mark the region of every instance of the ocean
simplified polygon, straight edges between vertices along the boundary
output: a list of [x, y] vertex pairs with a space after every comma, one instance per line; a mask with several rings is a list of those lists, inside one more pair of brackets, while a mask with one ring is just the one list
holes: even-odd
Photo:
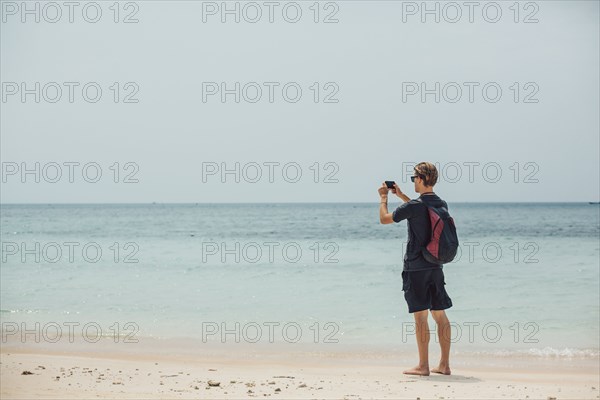
[[[415, 349], [414, 326], [402, 293], [403, 252], [407, 235], [406, 222], [381, 226], [378, 217], [378, 203], [302, 203], [294, 204], [171, 204], [1, 205], [0, 317], [3, 343], [10, 337], [20, 337], [22, 341], [63, 341], [69, 332], [89, 338], [112, 337], [116, 340], [187, 338], [207, 343], [239, 342], [291, 346], [299, 343], [329, 349], [346, 346]], [[461, 245], [458, 259], [444, 266], [446, 289], [454, 305], [446, 311], [452, 325], [452, 350], [456, 352], [551, 357], [598, 357], [600, 308], [600, 207], [593, 203], [450, 203], [450, 211], [455, 220]]]

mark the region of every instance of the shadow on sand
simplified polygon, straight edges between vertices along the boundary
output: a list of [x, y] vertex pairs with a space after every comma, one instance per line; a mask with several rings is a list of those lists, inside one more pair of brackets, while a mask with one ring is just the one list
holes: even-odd
[[[454, 374], [450, 375], [446, 375], [434, 373], [428, 376], [414, 376], [417, 378], [424, 380], [429, 380], [439, 382], [448, 382], [473, 383], [477, 383], [483, 381], [475, 376], [465, 375], [456, 375]], [[409, 374], [404, 376], [409, 377]]]

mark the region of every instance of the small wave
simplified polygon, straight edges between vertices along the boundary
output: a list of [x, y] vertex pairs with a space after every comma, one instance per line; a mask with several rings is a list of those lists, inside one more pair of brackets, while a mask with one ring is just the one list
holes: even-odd
[[43, 311], [43, 310], [36, 309], [32, 310], [28, 309], [18, 309], [14, 310], [0, 309], [0, 313], [25, 313], [29, 314], [34, 313], [39, 313]]
[[517, 356], [543, 358], [583, 358], [587, 359], [600, 357], [600, 350], [593, 348], [584, 349], [572, 348], [563, 348], [563, 349], [548, 347], [543, 348], [536, 348], [524, 349], [506, 350], [484, 351], [477, 351], [475, 354], [486, 356], [505, 357], [512, 357]]

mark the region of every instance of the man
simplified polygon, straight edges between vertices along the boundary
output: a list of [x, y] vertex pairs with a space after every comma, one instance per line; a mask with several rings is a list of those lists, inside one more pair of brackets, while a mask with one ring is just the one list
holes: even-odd
[[[428, 162], [421, 162], [415, 166], [411, 180], [414, 184], [414, 191], [420, 194], [418, 199], [412, 200], [402, 192], [396, 183], [393, 189], [387, 188], [385, 182], [378, 190], [380, 197], [380, 223], [389, 224], [407, 219], [408, 229], [408, 239], [402, 275], [404, 295], [409, 309], [409, 313], [413, 313], [415, 321], [417, 342], [419, 354], [419, 365], [403, 372], [405, 374], [428, 376], [431, 372], [450, 375], [449, 357], [451, 332], [450, 323], [444, 310], [453, 306], [452, 302], [445, 289], [445, 283], [442, 265], [429, 263], [421, 254], [421, 248], [426, 246], [429, 242], [431, 237], [431, 227], [428, 210], [425, 203], [435, 207], [447, 207], [447, 203], [433, 192], [433, 187], [437, 183], [438, 175], [436, 167]], [[430, 338], [428, 322], [428, 315], [430, 311], [437, 325], [437, 329], [441, 350], [441, 357], [437, 368], [429, 369], [428, 354], [428, 346]], [[388, 213], [388, 191], [391, 190], [405, 202], [392, 213]]]

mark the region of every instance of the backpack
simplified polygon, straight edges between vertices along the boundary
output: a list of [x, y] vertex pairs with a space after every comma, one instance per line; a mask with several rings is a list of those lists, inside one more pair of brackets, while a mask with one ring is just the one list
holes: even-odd
[[445, 207], [433, 207], [428, 205], [420, 200], [428, 209], [429, 218], [431, 222], [431, 238], [429, 243], [421, 250], [424, 257], [428, 262], [438, 264], [444, 264], [453, 261], [457, 253], [459, 242], [454, 221]]

